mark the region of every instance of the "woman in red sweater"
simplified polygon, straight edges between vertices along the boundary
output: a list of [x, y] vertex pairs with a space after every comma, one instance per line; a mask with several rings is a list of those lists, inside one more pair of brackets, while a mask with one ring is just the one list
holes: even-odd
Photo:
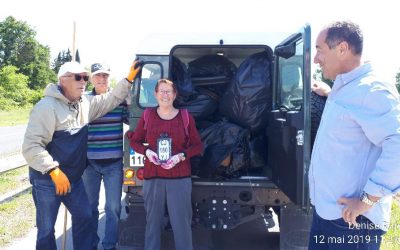
[[[200, 137], [196, 128], [194, 119], [189, 114], [189, 124], [185, 129], [184, 115], [180, 115], [182, 111], [174, 107], [173, 103], [177, 95], [177, 89], [174, 83], [165, 79], [160, 79], [156, 85], [154, 94], [159, 106], [148, 110], [146, 121], [143, 115], [139, 121], [135, 131], [128, 133], [131, 147], [137, 152], [146, 155], [146, 160], [144, 166], [144, 177], [143, 194], [147, 220], [145, 238], [145, 249], [157, 250], [161, 248], [161, 233], [163, 229], [163, 221], [166, 204], [174, 235], [176, 249], [189, 250], [193, 249], [191, 227], [192, 215], [191, 192], [192, 188], [190, 158], [202, 153], [203, 148]], [[148, 147], [142, 144], [148, 142]], [[159, 140], [165, 143], [158, 144]]]

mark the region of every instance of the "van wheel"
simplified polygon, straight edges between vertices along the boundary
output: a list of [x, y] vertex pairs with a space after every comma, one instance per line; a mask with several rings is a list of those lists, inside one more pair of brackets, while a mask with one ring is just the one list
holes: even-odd
[[311, 103], [310, 101], [311, 107], [311, 145], [313, 146], [322, 115], [323, 111], [326, 101], [327, 97], [318, 95], [314, 92], [311, 92], [311, 99], [310, 97]]

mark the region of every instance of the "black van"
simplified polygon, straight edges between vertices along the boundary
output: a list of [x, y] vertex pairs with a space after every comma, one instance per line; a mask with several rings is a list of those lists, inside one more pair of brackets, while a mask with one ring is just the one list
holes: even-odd
[[[202, 158], [192, 159], [193, 191], [192, 195], [193, 209], [193, 223], [211, 230], [231, 230], [242, 224], [263, 217], [268, 225], [273, 226], [272, 211], [279, 215], [280, 249], [306, 249], [312, 212], [309, 200], [308, 185], [308, 173], [311, 151], [311, 28], [307, 25], [292, 35], [274, 33], [256, 34], [252, 33], [210, 34], [189, 34], [168, 36], [154, 36], [137, 52], [137, 57], [144, 62], [140, 76], [136, 79], [132, 93], [132, 103], [130, 113], [130, 130], [134, 130], [145, 108], [158, 105], [153, 95], [155, 83], [160, 78], [172, 79], [180, 92], [175, 104], [179, 107], [187, 108], [194, 117], [206, 148]], [[124, 187], [127, 217], [121, 220], [119, 247], [130, 246], [143, 247], [145, 219], [142, 196], [143, 172], [144, 157], [131, 149], [125, 142]], [[222, 133], [226, 133], [220, 138], [215, 138]]]

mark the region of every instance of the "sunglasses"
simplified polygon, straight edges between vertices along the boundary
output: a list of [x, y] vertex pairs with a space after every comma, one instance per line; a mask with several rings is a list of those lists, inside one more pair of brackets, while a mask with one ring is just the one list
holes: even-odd
[[77, 81], [81, 81], [82, 77], [84, 81], [88, 81], [89, 80], [89, 76], [85, 75], [84, 76], [77, 74], [73, 74], [75, 75], [64, 76], [66, 77], [70, 77], [74, 76], [75, 80]]

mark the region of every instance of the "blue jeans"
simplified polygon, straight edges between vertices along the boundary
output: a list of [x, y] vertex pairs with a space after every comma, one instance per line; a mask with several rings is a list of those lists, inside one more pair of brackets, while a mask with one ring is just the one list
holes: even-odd
[[105, 214], [106, 218], [105, 227], [105, 234], [102, 243], [103, 248], [106, 249], [116, 247], [118, 240], [118, 228], [121, 210], [121, 200], [123, 176], [123, 167], [122, 158], [112, 162], [108, 162], [100, 160], [88, 160], [88, 165], [82, 177], [84, 182], [92, 211], [91, 227], [92, 229], [92, 240], [93, 238], [92, 246], [96, 247], [100, 240], [97, 234], [98, 226], [99, 212], [98, 208], [99, 202], [99, 193], [102, 179], [103, 179], [106, 199], [105, 208]]
[[72, 226], [73, 246], [75, 250], [84, 250], [91, 249], [90, 226], [91, 212], [87, 196], [81, 179], [71, 184], [71, 192], [64, 196], [56, 195], [55, 186], [49, 175], [42, 175], [40, 172], [30, 169], [29, 173], [32, 186], [32, 194], [36, 209], [37, 238], [36, 245], [36, 250], [57, 250], [54, 232], [55, 232], [54, 227], [61, 202], [65, 205], [71, 214]]
[[354, 226], [350, 226], [342, 218], [335, 220], [326, 220], [320, 217], [314, 210], [313, 218], [309, 241], [309, 250], [326, 249], [350, 249], [361, 249], [378, 250], [380, 247], [382, 237], [385, 231], [377, 228], [370, 220], [363, 216], [358, 216], [356, 222], [360, 224], [358, 229]]

